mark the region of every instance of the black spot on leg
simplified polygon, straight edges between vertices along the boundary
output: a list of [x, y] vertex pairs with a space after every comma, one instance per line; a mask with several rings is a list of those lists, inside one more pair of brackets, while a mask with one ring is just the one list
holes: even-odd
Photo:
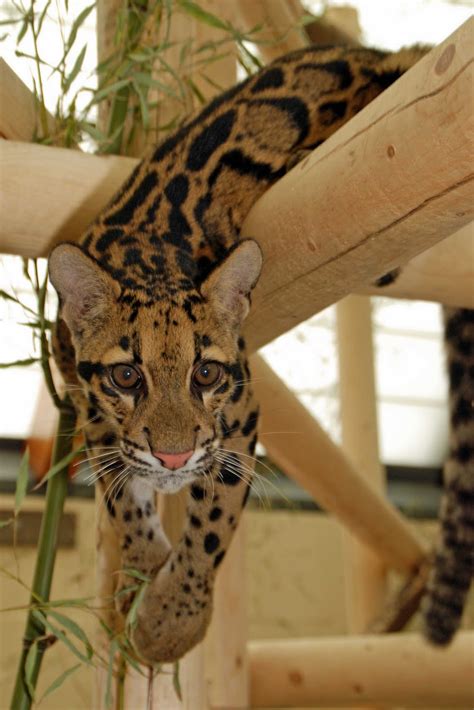
[[210, 512], [209, 516], [209, 520], [214, 522], [215, 521], [216, 521], [221, 517], [222, 513], [222, 509], [218, 507], [214, 507]]
[[320, 120], [323, 126], [328, 126], [344, 118], [347, 108], [347, 101], [329, 101], [320, 105], [319, 111]]
[[248, 450], [251, 455], [253, 456], [254, 455], [257, 443], [257, 435], [255, 435], [250, 442], [248, 446]]
[[183, 592], [188, 593], [192, 592], [191, 591], [191, 588], [189, 584], [186, 583], [182, 585], [182, 588]]
[[213, 566], [216, 568], [219, 566], [223, 559], [225, 555], [225, 550], [223, 550], [217, 554], [214, 560]]
[[132, 519], [132, 512], [129, 510], [125, 510], [123, 513], [123, 520], [126, 522], [130, 522]]
[[192, 487], [191, 485], [191, 495], [194, 500], [202, 500], [204, 499], [206, 494], [204, 489], [201, 487], [197, 485], [193, 485]]
[[136, 514], [137, 518], [141, 519], [143, 515], [142, 509], [139, 507], [137, 507], [136, 510]]
[[449, 368], [449, 380], [451, 389], [457, 389], [460, 384], [465, 371], [464, 365], [460, 362], [455, 360], [450, 363]]
[[240, 468], [240, 462], [238, 458], [234, 453], [226, 457], [226, 463], [222, 464], [217, 480], [221, 482], [225, 485], [233, 486], [238, 484], [241, 479], [239, 474]]
[[147, 534], [147, 538], [150, 542], [151, 541], [154, 539], [154, 531], [151, 529], [150, 529]]
[[127, 351], [128, 350], [130, 346], [130, 342], [128, 337], [124, 336], [120, 338], [119, 344], [121, 348], [125, 351]]
[[451, 417], [452, 425], [456, 428], [459, 424], [468, 422], [472, 419], [474, 412], [474, 407], [472, 403], [467, 399], [461, 396], [458, 399], [455, 407], [452, 413]]
[[201, 521], [197, 516], [191, 515], [190, 520], [191, 525], [196, 528], [198, 529], [202, 527], [202, 525]]
[[192, 546], [192, 540], [186, 535], [184, 539], [186, 547], [189, 548], [193, 547]]
[[211, 554], [216, 551], [220, 544], [220, 539], [215, 533], [211, 532], [205, 536], [204, 541], [204, 548], [207, 554]]

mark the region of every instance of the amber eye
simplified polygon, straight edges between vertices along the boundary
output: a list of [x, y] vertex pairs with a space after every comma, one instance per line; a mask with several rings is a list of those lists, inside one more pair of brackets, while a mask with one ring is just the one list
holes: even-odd
[[217, 384], [221, 378], [223, 373], [223, 366], [216, 362], [209, 361], [198, 365], [195, 369], [192, 376], [192, 380], [195, 385], [201, 388], [206, 388]]
[[143, 385], [143, 378], [141, 373], [135, 366], [124, 364], [118, 364], [110, 368], [110, 375], [113, 383], [120, 389], [137, 389]]

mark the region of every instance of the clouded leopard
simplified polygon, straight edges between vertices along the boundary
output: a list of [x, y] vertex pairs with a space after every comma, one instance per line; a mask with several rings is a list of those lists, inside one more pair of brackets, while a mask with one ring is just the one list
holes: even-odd
[[[152, 151], [137, 167], [119, 193], [86, 232], [79, 245], [64, 244], [54, 248], [49, 261], [50, 275], [61, 301], [54, 347], [56, 360], [67, 383], [81, 387], [72, 390], [73, 402], [85, 428], [90, 460], [96, 462], [109, 513], [120, 539], [123, 568], [133, 567], [152, 577], [140, 607], [133, 640], [139, 653], [150, 661], [169, 661], [180, 657], [203, 637], [211, 615], [214, 577], [229, 545], [249, 492], [258, 417], [241, 329], [262, 264], [262, 253], [256, 241], [238, 238], [243, 221], [253, 203], [307, 151], [315, 148], [422, 57], [423, 50], [405, 50], [393, 55], [372, 49], [341, 48], [310, 48], [287, 55], [218, 97]], [[168, 493], [188, 488], [187, 521], [180, 543], [171, 551], [155, 509], [154, 489]]]

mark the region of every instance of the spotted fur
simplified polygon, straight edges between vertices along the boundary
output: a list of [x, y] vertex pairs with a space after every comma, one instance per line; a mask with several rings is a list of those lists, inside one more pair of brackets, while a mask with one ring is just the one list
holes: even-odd
[[[254, 400], [241, 327], [249, 305], [249, 295], [260, 271], [261, 255], [255, 241], [238, 239], [243, 221], [255, 201], [307, 151], [314, 149], [387, 87], [421, 56], [422, 50], [404, 51], [392, 55], [376, 50], [341, 48], [308, 48], [281, 58], [255, 76], [222, 94], [157, 147], [137, 167], [113, 201], [93, 223], [78, 245], [59, 245], [50, 256], [50, 277], [60, 296], [61, 307], [55, 342], [55, 357], [62, 372], [70, 389], [80, 419], [84, 422], [89, 453], [105, 485], [107, 508], [120, 540], [123, 567], [135, 567], [152, 577], [142, 600], [133, 639], [140, 654], [151, 661], [169, 661], [178, 658], [203, 637], [211, 615], [213, 582], [247, 499], [255, 449], [258, 408]], [[170, 493], [184, 486], [188, 489], [188, 515], [181, 540], [171, 552], [154, 507], [154, 488]], [[220, 363], [222, 376], [214, 388], [198, 391], [193, 384], [193, 369], [208, 361]], [[122, 363], [141, 372], [141, 388], [123, 392], [113, 379], [114, 366]], [[151, 452], [178, 452], [194, 450], [192, 462], [174, 471], [164, 468]]]
[[474, 573], [474, 311], [467, 309], [445, 309], [445, 333], [450, 392], [450, 453], [444, 469], [445, 488], [440, 515], [441, 529], [441, 539], [437, 550], [425, 600], [423, 606], [425, 633], [433, 643], [443, 645], [449, 642], [458, 628]]

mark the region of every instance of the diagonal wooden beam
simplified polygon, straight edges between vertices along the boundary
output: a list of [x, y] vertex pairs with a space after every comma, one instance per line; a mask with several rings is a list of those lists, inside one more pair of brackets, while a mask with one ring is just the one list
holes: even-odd
[[400, 264], [414, 257], [474, 219], [474, 174], [472, 168], [474, 141], [474, 45], [472, 41], [474, 22], [472, 17], [438, 47], [434, 49], [266, 193], [252, 209], [243, 227], [243, 235], [256, 237], [264, 250], [264, 272], [254, 294], [254, 307], [250, 315], [247, 331], [252, 348], [256, 349], [326, 306], [359, 289]]
[[[42, 133], [38, 118], [38, 108], [34, 95], [17, 75], [1, 57], [0, 60], [0, 137], [11, 140], [22, 141], [30, 141], [36, 136], [41, 136]], [[47, 127], [52, 130], [54, 126], [54, 117], [46, 112]]]

